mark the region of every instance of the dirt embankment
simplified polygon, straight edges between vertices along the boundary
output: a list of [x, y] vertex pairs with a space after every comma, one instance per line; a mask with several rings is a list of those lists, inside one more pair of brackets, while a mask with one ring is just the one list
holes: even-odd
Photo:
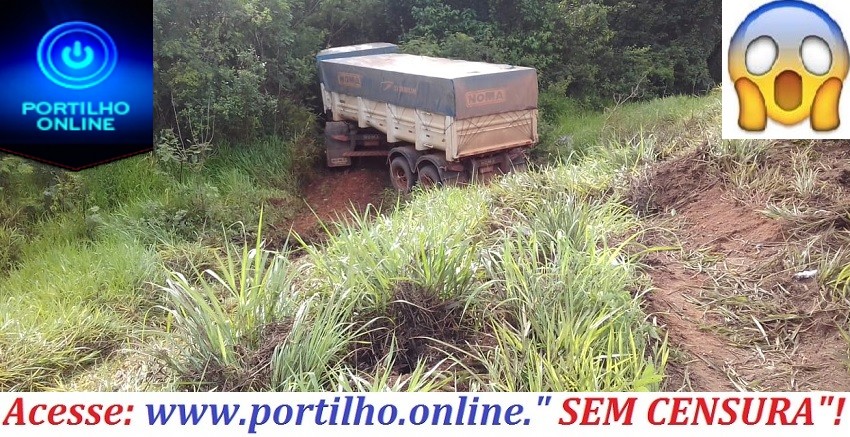
[[[659, 246], [681, 246], [681, 251], [658, 252], [647, 259], [647, 270], [656, 289], [648, 295], [647, 310], [665, 327], [674, 351], [666, 388], [670, 390], [720, 391], [743, 390], [850, 390], [850, 372], [848, 368], [848, 342], [841, 333], [849, 327], [847, 298], [838, 297], [822, 271], [810, 275], [800, 273], [821, 268], [844, 254], [841, 248], [850, 241], [850, 143], [822, 142], [800, 152], [805, 146], [783, 145], [736, 178], [703, 149], [657, 165], [631, 189], [631, 202], [650, 224], [674, 233], [649, 231], [644, 244]], [[809, 221], [802, 215], [767, 214], [770, 205], [778, 205], [788, 211], [813, 211]], [[807, 174], [790, 161], [804, 155], [812, 158], [806, 162]], [[797, 195], [788, 196], [796, 187]]]
[[[655, 289], [647, 295], [647, 312], [665, 328], [673, 351], [665, 387], [669, 390], [717, 391], [746, 390], [850, 390], [848, 342], [841, 333], [849, 330], [850, 306], [846, 297], [838, 297], [822, 271], [805, 278], [798, 273], [825, 267], [831, 256], [841, 267], [850, 261], [842, 247], [850, 247], [850, 142], [823, 142], [812, 145], [779, 145], [765, 157], [737, 169], [702, 149], [658, 164], [632, 186], [630, 202], [650, 226], [643, 243], [650, 246], [677, 246], [680, 250], [656, 252], [646, 258], [647, 269]], [[361, 165], [350, 169], [326, 171], [303, 190], [304, 208], [287, 227], [309, 241], [320, 241], [324, 233], [322, 226], [349, 217], [352, 210], [361, 213], [371, 206], [379, 206], [389, 185], [384, 165]], [[805, 165], [810, 179], [795, 160], [804, 154], [810, 158]], [[768, 213], [770, 204], [785, 208], [786, 213]], [[748, 166], [753, 167], [736, 175], [730, 173]]]
[[389, 187], [388, 172], [382, 162], [358, 165], [345, 169], [333, 169], [325, 170], [304, 188], [302, 196], [304, 203], [302, 210], [292, 221], [291, 230], [307, 241], [321, 239], [324, 232], [321, 225], [328, 226], [334, 222], [351, 217], [351, 212], [362, 213], [368, 208], [380, 206], [384, 192]]

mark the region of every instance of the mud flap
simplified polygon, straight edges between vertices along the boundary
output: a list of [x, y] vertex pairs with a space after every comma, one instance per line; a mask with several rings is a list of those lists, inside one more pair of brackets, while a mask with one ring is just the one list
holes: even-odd
[[324, 142], [326, 150], [327, 167], [346, 167], [352, 165], [352, 159], [344, 154], [354, 150], [354, 142], [350, 140], [349, 127], [347, 123], [343, 122], [329, 122], [325, 124], [324, 137]]

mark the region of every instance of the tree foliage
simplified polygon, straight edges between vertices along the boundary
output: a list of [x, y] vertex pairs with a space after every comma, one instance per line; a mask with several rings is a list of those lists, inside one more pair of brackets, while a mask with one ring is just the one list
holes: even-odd
[[196, 144], [208, 140], [214, 135], [236, 140], [249, 138], [264, 134], [280, 134], [297, 127], [306, 118], [301, 108], [310, 95], [315, 76], [312, 57], [321, 45], [325, 33], [297, 21], [302, 18], [293, 13], [294, 6], [290, 0], [156, 0], [155, 5], [155, 98], [158, 125], [173, 128], [184, 143]]
[[310, 126], [318, 105], [318, 77], [313, 55], [326, 47], [377, 41], [400, 43], [405, 51], [418, 54], [516, 64], [538, 68], [541, 87], [598, 107], [623, 96], [652, 97], [670, 94], [705, 92], [715, 84], [709, 63], [714, 63], [720, 35], [720, 0], [666, 0], [651, 2], [630, 0], [172, 0], [154, 0], [157, 131], [171, 128], [185, 146], [207, 142], [212, 138], [235, 141], [263, 135], [288, 135]]

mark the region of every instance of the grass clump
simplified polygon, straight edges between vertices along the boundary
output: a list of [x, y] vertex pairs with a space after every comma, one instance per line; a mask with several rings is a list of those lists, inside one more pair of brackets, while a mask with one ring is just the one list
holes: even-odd
[[[265, 327], [254, 327], [259, 337], [230, 336], [223, 343], [255, 360], [231, 360], [227, 366], [232, 374], [252, 374], [251, 390], [362, 390], [627, 391], [658, 390], [668, 358], [667, 344], [641, 310], [641, 301], [650, 286], [638, 267], [646, 248], [633, 247], [642, 225], [622, 200], [621, 181], [648, 163], [716, 137], [719, 93], [703, 98], [670, 98], [643, 104], [626, 104], [600, 114], [581, 112], [569, 104], [543, 116], [550, 125], [541, 151], [564, 157], [559, 164], [501, 178], [489, 184], [417, 192], [386, 214], [375, 217], [367, 212], [327, 228], [328, 237], [320, 246], [299, 242], [298, 258], [289, 253], [276, 254], [291, 260], [269, 277], [289, 278], [282, 289], [263, 283], [262, 289], [279, 300], [264, 304], [270, 317]], [[169, 307], [204, 310], [218, 298], [220, 321], [213, 325], [229, 326], [245, 309], [221, 286], [216, 293], [197, 294], [185, 289], [185, 301]], [[173, 328], [189, 360], [216, 355], [215, 344], [196, 332], [193, 322], [175, 318]], [[206, 381], [208, 388], [229, 388], [227, 378]], [[180, 373], [185, 382], [197, 382], [197, 371]], [[570, 148], [557, 141], [559, 135], [570, 135]], [[251, 264], [251, 256], [243, 256], [236, 265]], [[213, 272], [230, 271], [222, 263]]]
[[554, 158], [582, 157], [598, 157], [600, 153], [612, 152], [621, 153], [628, 151], [629, 147], [618, 147], [624, 144], [641, 145], [639, 138], [650, 139], [659, 145], [658, 157], [665, 157], [676, 151], [685, 149], [699, 143], [719, 138], [720, 130], [719, 120], [721, 95], [719, 89], [704, 97], [672, 96], [644, 102], [624, 102], [601, 111], [588, 110], [574, 101], [564, 100], [556, 105], [546, 105], [550, 97], [541, 96], [542, 105], [541, 114], [541, 144], [534, 152], [550, 161]]
[[[219, 286], [216, 293], [204, 283], [192, 289], [188, 281], [168, 282], [169, 303], [186, 361], [212, 357], [234, 374], [258, 375], [251, 383], [252, 389], [289, 390], [636, 390], [658, 389], [666, 358], [666, 346], [653, 340], [655, 334], [640, 311], [638, 294], [645, 288], [632, 260], [615, 241], [634, 231], [636, 222], [627, 209], [608, 196], [594, 165], [511, 176], [487, 186], [453, 188], [417, 193], [407, 204], [369, 222], [368, 213], [334, 227], [323, 246], [302, 246], [303, 256], [270, 274], [255, 292], [276, 297], [261, 305], [270, 316], [264, 329], [255, 324], [246, 332], [264, 332], [260, 339], [231, 333], [241, 313], [256, 311], [251, 303], [235, 300], [229, 286]], [[261, 363], [235, 359], [218, 359], [221, 346], [266, 360]], [[236, 264], [236, 272], [257, 261], [245, 250]], [[229, 387], [229, 379], [207, 380], [215, 388]], [[207, 276], [233, 271], [229, 261]], [[283, 286], [272, 284], [274, 278], [294, 278]], [[182, 372], [188, 382], [197, 382], [196, 373]], [[214, 328], [222, 338], [211, 342], [208, 332]], [[268, 365], [269, 373], [251, 370]], [[209, 366], [199, 361], [194, 368]]]
[[133, 241], [114, 238], [92, 243], [67, 242], [40, 253], [30, 253], [19, 268], [0, 281], [0, 327], [0, 388], [7, 390], [43, 390], [55, 385], [61, 379], [106, 357], [126, 339], [133, 327], [144, 323], [138, 309], [150, 304], [153, 295], [143, 293], [145, 278], [156, 278], [155, 254]]
[[179, 345], [187, 348], [182, 360], [169, 360], [182, 374], [193, 375], [200, 382], [210, 378], [222, 380], [229, 384], [243, 384], [251, 376], [236, 371], [250, 366], [251, 357], [245, 354], [245, 347], [256, 349], [263, 329], [288, 309], [289, 295], [293, 293], [287, 259], [264, 249], [259, 239], [252, 249], [245, 242], [239, 250], [228, 245], [225, 257], [217, 256], [216, 270], [194, 271], [196, 281], [191, 281], [182, 274], [176, 272], [161, 289], [165, 292], [169, 322], [180, 329], [179, 334], [194, 340]]
[[[152, 350], [143, 343], [151, 341], [145, 333], [168, 322], [156, 306], [164, 302], [151, 283], [162, 283], [167, 276], [159, 265], [207, 267], [231, 240], [239, 241], [239, 232], [230, 230], [223, 238], [219, 230], [240, 220], [257, 224], [261, 205], [273, 199], [280, 208], [271, 218], [277, 221], [293, 214], [285, 206], [294, 204], [293, 163], [310, 158], [304, 150], [293, 152], [288, 141], [270, 139], [239, 148], [223, 147], [205, 161], [199, 161], [177, 171], [171, 163], [157, 161], [157, 155], [139, 156], [76, 173], [67, 172], [28, 162], [16, 157], [0, 155], [0, 359], [0, 390], [39, 390], [83, 387], [132, 389], [141, 387], [145, 375], [130, 370], [110, 381], [103, 375], [111, 368], [124, 368], [122, 363], [107, 363], [113, 358], [126, 363], [150, 361], [138, 354], [127, 354], [125, 350]], [[98, 381], [81, 381], [78, 375], [90, 375]], [[249, 228], [244, 240], [257, 230]]]
[[502, 391], [639, 391], [656, 389], [661, 380], [660, 368], [666, 361], [666, 348], [662, 345], [651, 359], [647, 357], [647, 343], [654, 333], [644, 321], [638, 298], [628, 292], [636, 286], [635, 264], [623, 255], [620, 247], [610, 245], [607, 239], [617, 231], [635, 223], [626, 211], [606, 202], [582, 201], [567, 195], [561, 195], [532, 212], [527, 227], [515, 223], [502, 230], [500, 251], [492, 253], [491, 276], [499, 278], [499, 316], [491, 319], [498, 347], [484, 353], [489, 388]]

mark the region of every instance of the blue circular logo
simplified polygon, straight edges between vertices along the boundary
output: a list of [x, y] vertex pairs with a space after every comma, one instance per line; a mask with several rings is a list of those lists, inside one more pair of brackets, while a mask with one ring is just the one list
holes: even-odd
[[79, 90], [92, 87], [100, 83], [110, 76], [117, 63], [117, 47], [109, 34], [99, 27], [90, 23], [78, 21], [62, 23], [49, 30], [40, 41], [37, 52], [37, 59], [40, 69], [46, 77], [56, 84], [66, 88]]

